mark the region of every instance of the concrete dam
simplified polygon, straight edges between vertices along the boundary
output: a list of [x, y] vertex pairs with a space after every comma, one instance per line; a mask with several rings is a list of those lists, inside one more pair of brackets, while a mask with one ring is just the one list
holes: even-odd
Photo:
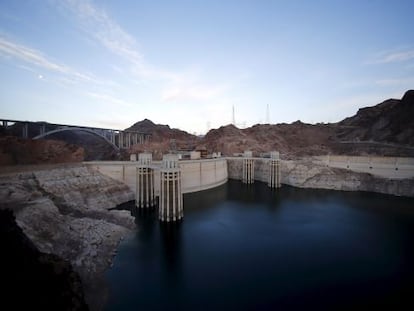
[[251, 152], [247, 151], [240, 157], [220, 157], [208, 159], [179, 160], [178, 155], [164, 155], [163, 161], [152, 161], [152, 154], [145, 154], [133, 155], [130, 161], [107, 161], [85, 162], [86, 165], [108, 176], [124, 183], [135, 192], [137, 208], [146, 208], [155, 206], [157, 196], [159, 204], [160, 221], [175, 221], [183, 218], [182, 194], [189, 193], [210, 189], [225, 184], [228, 179], [236, 179], [248, 184], [258, 181], [267, 183], [270, 188], [277, 188], [284, 184], [304, 188], [318, 188], [351, 191], [368, 191], [407, 196], [412, 196], [412, 179], [414, 175], [414, 160], [410, 158], [364, 157], [341, 157], [337, 156], [317, 157], [311, 157], [299, 160], [280, 160], [278, 152], [271, 152], [268, 158], [253, 157]]
[[227, 183], [228, 178], [239, 178], [232, 173], [229, 177], [228, 161], [240, 162], [242, 170], [242, 183], [251, 184], [255, 179], [262, 180], [265, 174], [270, 188], [277, 188], [281, 185], [279, 158], [278, 152], [272, 152], [270, 158], [266, 159], [266, 169], [262, 169], [257, 177], [255, 173], [255, 160], [250, 152], [245, 152], [243, 157], [230, 160], [226, 158], [200, 159], [179, 161], [178, 155], [172, 154], [164, 155], [163, 161], [152, 161], [151, 153], [140, 153], [137, 160], [134, 154], [129, 162], [87, 162], [86, 164], [104, 174], [125, 183], [135, 192], [137, 208], [148, 208], [156, 205], [155, 197], [159, 197], [159, 220], [168, 222], [180, 220], [183, 216], [182, 194], [189, 193], [210, 189]]

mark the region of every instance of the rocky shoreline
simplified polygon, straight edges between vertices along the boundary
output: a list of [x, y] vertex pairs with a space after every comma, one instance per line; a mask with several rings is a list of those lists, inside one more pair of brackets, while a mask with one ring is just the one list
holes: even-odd
[[116, 206], [134, 199], [134, 193], [124, 184], [84, 166], [75, 165], [70, 167], [57, 168], [27, 172], [2, 174], [0, 178], [0, 208], [12, 210], [17, 223], [24, 233], [41, 253], [56, 255], [70, 262], [74, 270], [81, 278], [85, 294], [85, 298], [90, 310], [101, 310], [105, 304], [106, 288], [104, 284], [104, 273], [110, 266], [120, 240], [132, 233], [136, 228], [134, 220], [129, 211], [113, 210]]

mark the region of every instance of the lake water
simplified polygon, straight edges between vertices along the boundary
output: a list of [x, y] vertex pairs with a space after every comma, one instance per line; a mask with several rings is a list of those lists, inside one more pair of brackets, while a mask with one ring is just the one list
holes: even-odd
[[138, 228], [134, 236], [122, 242], [112, 268], [106, 275], [111, 288], [107, 310], [313, 310], [349, 309], [355, 307], [397, 307], [407, 303], [412, 309], [414, 305], [414, 199], [370, 193], [301, 189], [285, 186], [276, 190], [269, 189], [266, 184], [257, 182], [252, 185], [245, 185], [238, 181], [229, 181], [226, 185], [210, 190], [184, 196], [184, 220], [177, 224], [163, 224], [158, 221], [156, 212], [139, 213], [136, 217]]

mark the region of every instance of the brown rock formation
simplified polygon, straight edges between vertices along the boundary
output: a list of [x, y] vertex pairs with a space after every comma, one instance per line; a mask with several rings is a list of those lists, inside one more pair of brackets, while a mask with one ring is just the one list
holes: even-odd
[[39, 140], [23, 139], [11, 136], [2, 136], [0, 139], [0, 165], [34, 164], [66, 163], [73, 162], [80, 162], [84, 160], [84, 149], [78, 146], [66, 143], [66, 142], [55, 140]]
[[356, 115], [339, 122], [339, 125], [346, 127], [338, 136], [345, 140], [356, 140], [365, 141], [370, 140], [378, 142], [401, 144], [414, 147], [414, 90], [409, 90], [404, 95], [401, 100], [395, 99], [389, 99], [375, 106], [359, 109]]
[[193, 150], [200, 139], [196, 136], [178, 129], [171, 129], [168, 125], [156, 124], [147, 119], [143, 119], [125, 130], [130, 130], [142, 132], [147, 134], [151, 134], [151, 138], [150, 141], [143, 145], [133, 145], [128, 153], [135, 153], [147, 151], [153, 152], [153, 158], [157, 160], [161, 160], [162, 155], [171, 151], [184, 150]]
[[375, 106], [360, 109], [356, 115], [334, 124], [306, 124], [299, 121], [289, 124], [260, 124], [244, 129], [239, 129], [231, 125], [223, 126], [216, 130], [211, 130], [204, 138], [201, 143], [207, 147], [209, 152], [220, 151], [225, 155], [231, 155], [250, 149], [256, 154], [273, 150], [278, 150], [286, 157], [306, 156], [331, 153], [341, 154], [358, 155], [414, 156], [414, 106], [414, 91], [407, 91], [401, 100], [389, 99]]

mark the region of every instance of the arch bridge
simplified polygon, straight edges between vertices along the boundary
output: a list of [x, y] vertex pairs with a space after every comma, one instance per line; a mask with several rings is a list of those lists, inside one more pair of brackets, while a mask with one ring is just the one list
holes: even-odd
[[56, 133], [67, 131], [83, 131], [97, 136], [101, 138], [116, 149], [123, 149], [128, 148], [134, 144], [142, 144], [150, 140], [151, 134], [135, 131], [129, 131], [114, 129], [92, 127], [73, 125], [59, 124], [49, 123], [41, 121], [42, 122], [14, 120], [0, 119], [3, 130], [13, 135], [28, 139], [29, 138], [34, 139], [34, 140], [43, 138]]

